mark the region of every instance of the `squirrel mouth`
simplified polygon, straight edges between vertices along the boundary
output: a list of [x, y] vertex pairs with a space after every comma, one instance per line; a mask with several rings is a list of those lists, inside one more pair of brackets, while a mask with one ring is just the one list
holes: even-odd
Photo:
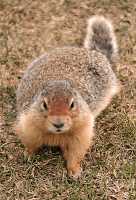
[[71, 127], [71, 123], [67, 120], [63, 118], [64, 119], [59, 118], [61, 119], [58, 118], [54, 120], [54, 118], [51, 118], [51, 119], [48, 124], [48, 128], [49, 132], [51, 132], [55, 134], [60, 134], [66, 132], [68, 132]]
[[55, 134], [59, 134], [67, 132], [65, 129], [56, 129], [52, 132]]
[[62, 130], [61, 129], [57, 129], [56, 132], [62, 132]]

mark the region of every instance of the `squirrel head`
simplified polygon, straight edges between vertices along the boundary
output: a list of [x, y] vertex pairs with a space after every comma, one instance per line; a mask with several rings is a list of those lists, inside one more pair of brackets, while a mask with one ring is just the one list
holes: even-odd
[[66, 80], [56, 80], [58, 81], [51, 80], [46, 83], [43, 88], [42, 92], [38, 96], [35, 101], [34, 105], [40, 113], [40, 117], [42, 115], [44, 119], [44, 128], [46, 125], [46, 128], [49, 132], [58, 134], [62, 133], [67, 132], [71, 129], [74, 122], [74, 119], [78, 117], [79, 116], [80, 108], [80, 103], [78, 95], [71, 82]]

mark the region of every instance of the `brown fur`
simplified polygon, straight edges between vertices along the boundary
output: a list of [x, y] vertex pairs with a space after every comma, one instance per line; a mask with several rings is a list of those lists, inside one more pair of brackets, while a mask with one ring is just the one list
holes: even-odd
[[19, 118], [17, 122], [16, 129], [17, 134], [21, 140], [22, 142], [26, 147], [29, 154], [32, 154], [37, 151], [39, 147], [40, 147], [44, 144], [54, 146], [59, 146], [62, 150], [64, 157], [67, 162], [67, 164], [68, 174], [76, 178], [80, 175], [80, 162], [83, 158], [91, 144], [94, 135], [93, 130], [93, 118], [89, 111], [83, 117], [82, 114], [77, 113], [75, 117], [75, 115], [71, 115], [71, 117], [69, 111], [66, 112], [66, 107], [61, 108], [61, 112], [62, 116], [66, 117], [65, 113], [69, 113], [69, 117], [71, 118], [73, 123], [71, 128], [68, 132], [57, 134], [51, 133], [47, 130], [48, 126], [49, 126], [48, 121], [53, 116], [55, 116], [59, 114], [56, 106], [56, 109], [54, 109], [54, 114], [52, 110], [51, 115], [48, 116], [48, 119], [43, 118], [39, 113], [32, 111], [24, 112]]
[[[94, 136], [93, 129], [94, 120], [106, 107], [110, 102], [112, 98], [119, 90], [119, 82], [115, 74], [112, 69], [112, 64], [116, 62], [118, 55], [118, 51], [116, 39], [112, 25], [106, 18], [96, 16], [98, 17], [91, 17], [88, 23], [87, 33], [83, 47], [66, 47], [53, 49], [37, 59], [28, 67], [21, 81], [17, 90], [17, 101], [18, 119], [16, 125], [17, 133], [22, 142], [28, 150], [29, 154], [34, 153], [38, 148], [44, 144], [54, 146], [60, 146], [63, 151], [64, 157], [66, 159], [68, 172], [70, 176], [78, 177], [80, 174], [80, 163], [92, 142], [93, 134]], [[71, 102], [74, 102], [75, 107], [71, 106]]]

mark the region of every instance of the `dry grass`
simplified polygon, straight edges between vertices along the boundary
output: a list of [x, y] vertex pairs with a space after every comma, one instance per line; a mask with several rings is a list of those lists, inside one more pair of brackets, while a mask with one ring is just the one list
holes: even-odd
[[[135, 21], [136, 5], [135, 0], [130, 1], [126, 0], [114, 0], [116, 1], [104, 0], [100, 1], [96, 0], [45, 0], [29, 0], [1, 0], [0, 3], [0, 114], [0, 142], [0, 200], [45, 200], [49, 199], [58, 200], [122, 200], [136, 200], [136, 120], [136, 58], [136, 32]], [[15, 106], [15, 90], [23, 71], [30, 62], [39, 55], [51, 47], [69, 45], [81, 45], [85, 34], [86, 20], [89, 16], [95, 14], [102, 14], [112, 19], [115, 25], [116, 34], [117, 33], [121, 56], [120, 63], [116, 68], [117, 74], [121, 81], [123, 86], [122, 91], [119, 96], [114, 99], [111, 104], [101, 115], [98, 119], [96, 125], [96, 141], [94, 147], [87, 155], [83, 163], [84, 172], [80, 180], [75, 182], [69, 179], [66, 175], [65, 164], [58, 149], [42, 149], [40, 153], [28, 161], [24, 156], [24, 148], [20, 143], [11, 128], [16, 115]]]

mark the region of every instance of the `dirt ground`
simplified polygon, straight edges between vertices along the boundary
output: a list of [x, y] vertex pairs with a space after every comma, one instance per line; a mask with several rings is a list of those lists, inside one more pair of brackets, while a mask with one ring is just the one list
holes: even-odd
[[[136, 200], [136, 1], [134, 0], [100, 0], [28, 0], [0, 0], [0, 200], [97, 200]], [[122, 84], [122, 90], [118, 96], [114, 98], [110, 106], [98, 117], [95, 128], [96, 134], [95, 143], [92, 150], [88, 152], [82, 164], [84, 170], [81, 179], [77, 181], [73, 181], [67, 177], [64, 160], [59, 150], [55, 148], [44, 148], [36, 155], [31, 160], [27, 160], [24, 156], [24, 148], [16, 136], [12, 128], [11, 128], [16, 116], [16, 104], [15, 91], [25, 68], [35, 58], [51, 48], [69, 45], [82, 45], [84, 39], [86, 28], [86, 21], [88, 17], [95, 14], [100, 14], [109, 18], [113, 21], [118, 40], [120, 52], [120, 60], [115, 69], [116, 73]]]

